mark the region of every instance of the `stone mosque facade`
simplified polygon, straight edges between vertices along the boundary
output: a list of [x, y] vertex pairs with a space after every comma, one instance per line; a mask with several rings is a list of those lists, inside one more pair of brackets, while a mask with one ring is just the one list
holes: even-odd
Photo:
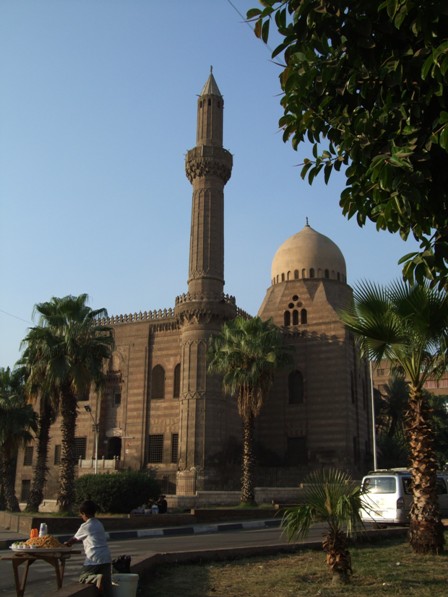
[[[174, 308], [113, 317], [103, 321], [114, 329], [115, 351], [109, 364], [107, 385], [100, 397], [92, 394], [87, 401], [79, 401], [76, 444], [79, 474], [152, 469], [160, 480], [164, 492], [181, 496], [209, 490], [238, 490], [240, 486], [241, 424], [234, 399], [224, 395], [218, 378], [207, 373], [206, 353], [210, 336], [218, 332], [224, 323], [238, 315], [250, 316], [239, 309], [234, 298], [224, 293], [224, 187], [232, 173], [232, 154], [223, 147], [223, 118], [224, 100], [211, 72], [198, 99], [196, 145], [186, 153], [186, 175], [192, 186], [192, 200], [188, 282], [186, 292], [176, 297]], [[313, 469], [334, 466], [349, 471], [358, 479], [371, 464], [372, 429], [368, 365], [360, 358], [355, 342], [338, 317], [338, 310], [352, 301], [352, 291], [348, 284], [344, 257], [334, 242], [311, 227], [307, 222], [304, 228], [288, 239], [279, 247], [272, 261], [271, 282], [258, 313], [263, 319], [271, 318], [284, 334], [285, 344], [293, 346], [293, 362], [289, 368], [278, 372], [269, 395], [256, 422], [257, 486], [295, 486]], [[29, 444], [19, 456], [16, 491], [23, 502], [30, 486], [37, 449]], [[52, 429], [46, 498], [54, 498], [57, 491], [57, 470], [61, 454], [61, 437], [57, 421]]]

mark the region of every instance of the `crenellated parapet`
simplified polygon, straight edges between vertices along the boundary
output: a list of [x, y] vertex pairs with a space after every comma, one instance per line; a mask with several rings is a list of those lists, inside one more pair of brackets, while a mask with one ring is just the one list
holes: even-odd
[[112, 316], [111, 317], [98, 319], [97, 323], [100, 325], [110, 325], [125, 324], [137, 322], [148, 321], [154, 322], [162, 320], [173, 319], [175, 318], [174, 308], [165, 309], [153, 310], [130, 314], [123, 314]]
[[185, 164], [186, 175], [191, 184], [197, 178], [212, 175], [216, 176], [222, 180], [225, 185], [230, 178], [233, 162], [232, 154], [222, 147], [210, 146], [197, 146], [187, 152]]

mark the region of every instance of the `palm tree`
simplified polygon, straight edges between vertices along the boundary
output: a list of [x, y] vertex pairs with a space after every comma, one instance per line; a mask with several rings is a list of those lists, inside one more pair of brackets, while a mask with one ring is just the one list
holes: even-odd
[[27, 403], [24, 392], [24, 373], [22, 369], [18, 368], [11, 372], [9, 368], [0, 368], [0, 463], [1, 481], [7, 510], [15, 512], [20, 511], [19, 503], [15, 492], [15, 471], [17, 456], [17, 451], [19, 447], [32, 439], [31, 431], [36, 431], [36, 417], [31, 405]]
[[38, 406], [38, 425], [36, 437], [37, 443], [37, 454], [31, 487], [26, 506], [26, 511], [37, 512], [44, 496], [44, 488], [48, 471], [48, 449], [50, 437], [50, 429], [56, 418], [58, 407], [58, 396], [52, 394], [52, 388], [46, 387], [45, 364], [40, 357], [42, 353], [39, 342], [40, 336], [40, 327], [37, 332], [31, 329], [23, 342], [26, 346], [21, 362], [25, 368], [27, 376], [26, 385], [28, 395]]
[[[104, 364], [111, 356], [114, 342], [111, 328], [99, 324], [98, 317], [107, 316], [107, 311], [103, 309], [92, 310], [86, 303], [88, 298], [86, 294], [82, 294], [77, 297], [71, 296], [60, 298], [54, 297], [49, 301], [35, 305], [35, 311], [40, 314], [38, 326], [30, 329], [24, 341], [25, 353], [29, 358], [30, 383], [36, 383], [46, 409], [49, 403], [53, 411], [41, 413], [49, 418], [58, 411], [61, 417], [61, 430], [62, 434], [61, 461], [59, 472], [59, 489], [57, 500], [60, 511], [71, 511], [74, 501], [74, 490], [76, 455], [75, 448], [75, 435], [78, 397], [88, 396], [92, 383], [98, 392], [105, 379]], [[45, 448], [43, 445], [39, 476], [45, 478], [46, 468]], [[45, 432], [41, 441], [46, 442]]]
[[271, 321], [264, 321], [259, 317], [248, 319], [239, 316], [233, 320], [225, 323], [220, 333], [212, 338], [208, 354], [208, 367], [210, 372], [221, 374], [224, 391], [237, 399], [238, 411], [243, 423], [243, 445], [241, 502], [250, 504], [255, 502], [253, 475], [255, 462], [254, 451], [254, 425], [265, 398], [272, 384], [275, 370], [288, 361], [288, 351], [283, 345], [283, 338], [281, 332]]
[[304, 481], [304, 498], [303, 503], [293, 508], [288, 508], [283, 516], [281, 525], [289, 540], [305, 538], [312, 524], [318, 522], [325, 522], [329, 528], [323, 537], [322, 545], [326, 556], [326, 562], [332, 572], [332, 583], [344, 583], [348, 582], [352, 573], [351, 559], [348, 547], [349, 536], [357, 529], [363, 527], [360, 513], [362, 505], [360, 487], [354, 483], [347, 473], [334, 469], [314, 470]]
[[446, 292], [423, 285], [410, 286], [402, 282], [395, 282], [387, 288], [364, 282], [354, 292], [354, 306], [341, 314], [347, 328], [358, 337], [363, 355], [379, 363], [384, 358], [401, 367], [409, 387], [409, 395], [406, 415], [406, 428], [409, 445], [410, 463], [413, 479], [413, 503], [410, 514], [410, 544], [416, 553], [439, 553], [443, 548], [444, 540], [437, 495], [436, 478], [437, 467], [434, 449], [434, 437], [431, 425], [431, 411], [429, 402], [423, 388], [425, 381], [432, 376], [436, 378], [445, 371], [447, 363], [448, 331], [448, 301]]

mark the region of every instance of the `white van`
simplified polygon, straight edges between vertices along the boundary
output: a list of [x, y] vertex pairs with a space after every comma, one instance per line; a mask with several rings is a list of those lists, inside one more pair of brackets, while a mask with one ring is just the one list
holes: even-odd
[[[381, 469], [371, 472], [362, 479], [363, 503], [366, 507], [361, 510], [361, 517], [364, 522], [373, 522], [387, 524], [405, 524], [409, 522], [409, 514], [412, 501], [412, 492], [411, 488], [412, 476], [408, 469]], [[444, 517], [448, 516], [448, 475], [444, 473], [437, 473], [437, 484], [441, 514]]]

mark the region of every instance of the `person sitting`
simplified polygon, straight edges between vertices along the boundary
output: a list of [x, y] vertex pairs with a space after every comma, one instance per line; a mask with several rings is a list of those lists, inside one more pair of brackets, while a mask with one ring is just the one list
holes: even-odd
[[158, 510], [160, 514], [166, 513], [167, 511], [167, 501], [165, 497], [165, 495], [160, 495], [157, 501]]

